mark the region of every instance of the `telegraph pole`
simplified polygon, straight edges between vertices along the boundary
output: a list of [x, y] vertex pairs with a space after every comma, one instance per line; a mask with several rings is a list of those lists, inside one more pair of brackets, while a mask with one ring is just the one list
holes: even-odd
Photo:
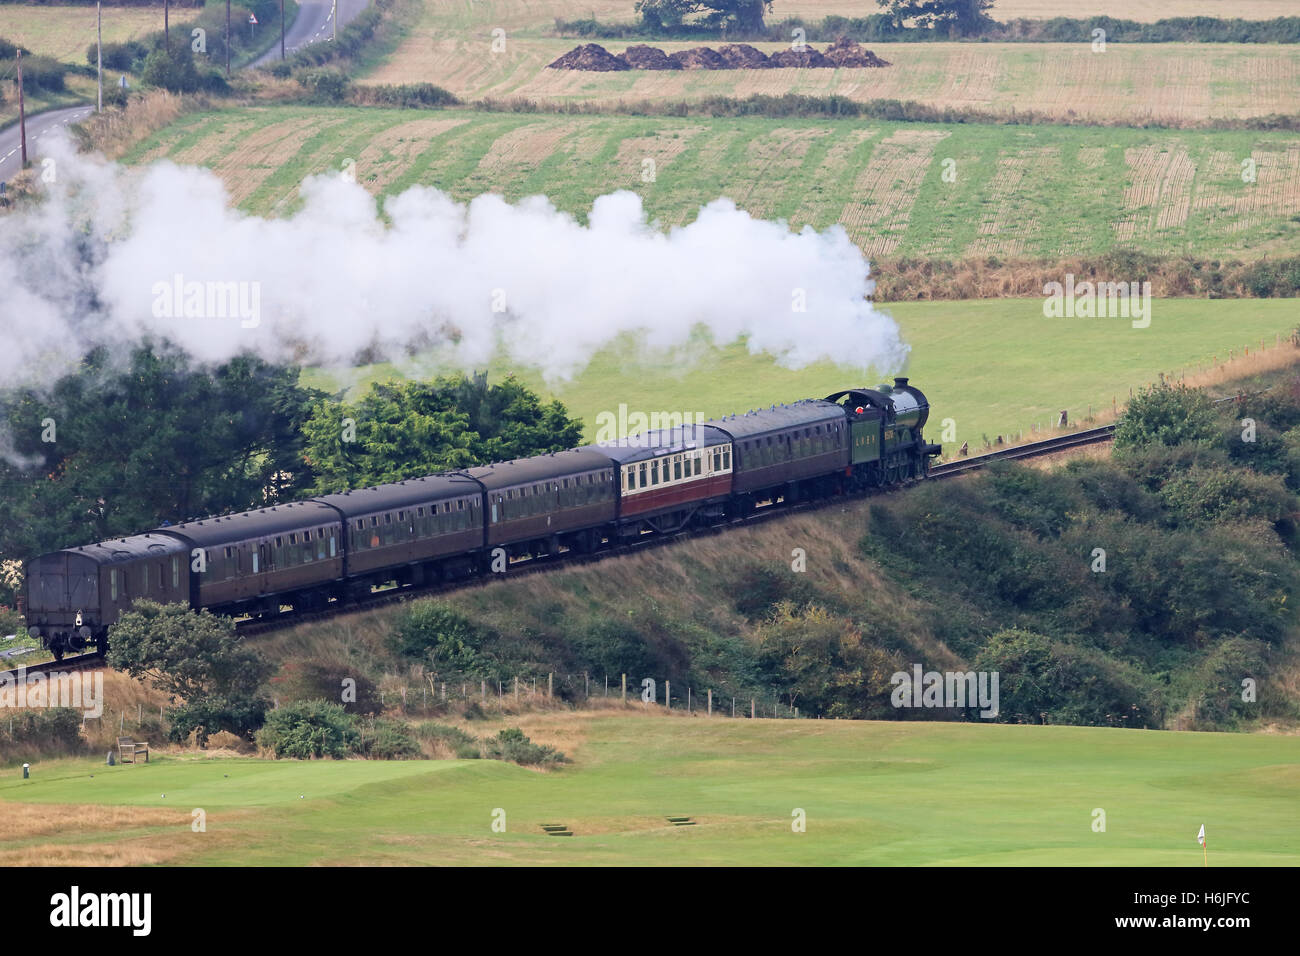
[[284, 0], [280, 0], [281, 28], [281, 37], [280, 39], [281, 55], [282, 62], [285, 58], [285, 25]]
[[26, 169], [28, 162], [27, 141], [25, 127], [25, 106], [23, 80], [21, 61], [21, 46], [16, 50], [17, 64], [17, 72], [19, 92], [20, 126], [21, 158], [21, 167]]
[[333, 0], [332, 5], [331, 21], [332, 33], [331, 40], [333, 41], [337, 39], [337, 0]]
[[96, 4], [97, 12], [97, 112], [102, 113], [103, 85], [102, 82], [102, 13], [100, 0], [97, 0]]
[[165, 49], [170, 57], [169, 23], [169, 0], [164, 0], [164, 23]]
[[230, 0], [226, 0], [226, 18], [225, 39], [226, 55], [225, 53], [226, 63], [226, 75], [228, 79], [230, 75], [230, 34], [231, 12], [231, 5]]

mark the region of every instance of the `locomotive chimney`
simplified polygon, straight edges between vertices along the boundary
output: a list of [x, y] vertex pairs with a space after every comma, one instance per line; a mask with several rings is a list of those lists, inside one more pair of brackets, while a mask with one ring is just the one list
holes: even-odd
[[897, 389], [905, 388], [908, 384], [908, 378], [899, 376], [894, 378], [894, 387]]

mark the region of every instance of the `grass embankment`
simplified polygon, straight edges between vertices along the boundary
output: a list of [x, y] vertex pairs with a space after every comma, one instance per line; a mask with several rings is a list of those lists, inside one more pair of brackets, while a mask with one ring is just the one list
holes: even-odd
[[[1151, 733], [1102, 729], [848, 722], [782, 722], [582, 713], [538, 716], [523, 724], [531, 737], [560, 743], [576, 761], [545, 774], [494, 761], [396, 762], [262, 762], [238, 759], [158, 759], [148, 765], [109, 768], [79, 760], [38, 764], [30, 781], [9, 773], [0, 785], [0, 861], [7, 865], [64, 863], [311, 864], [564, 864], [1202, 865], [1194, 835], [1202, 822], [1216, 835], [1211, 856], [1219, 865], [1295, 865], [1300, 862], [1300, 827], [1292, 810], [1300, 794], [1300, 739], [1294, 737]], [[556, 840], [541, 833], [540, 823], [567, 823], [574, 837]], [[698, 825], [679, 829], [666, 823], [666, 816], [690, 815]], [[496, 807], [506, 812], [507, 833], [490, 829]], [[794, 810], [806, 811], [807, 832], [792, 832]], [[206, 832], [192, 832], [194, 808], [205, 811]], [[1092, 830], [1096, 808], [1106, 811], [1105, 833]]]

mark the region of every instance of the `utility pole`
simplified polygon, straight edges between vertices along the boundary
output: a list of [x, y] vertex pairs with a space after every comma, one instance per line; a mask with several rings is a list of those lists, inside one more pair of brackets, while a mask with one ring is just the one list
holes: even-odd
[[165, 49], [170, 57], [169, 23], [169, 0], [164, 0], [164, 23]]
[[27, 141], [25, 127], [25, 107], [23, 78], [21, 62], [21, 47], [16, 51], [19, 94], [20, 126], [21, 158], [21, 167], [26, 169], [28, 162]]
[[333, 41], [337, 39], [337, 0], [333, 0], [332, 4], [331, 23], [332, 31], [331, 40]]
[[97, 112], [102, 113], [103, 84], [102, 83], [102, 13], [100, 0], [97, 0], [96, 6], [97, 10], [97, 95], [98, 99], [97, 108]]
[[281, 50], [281, 56], [282, 62], [285, 58], [285, 25], [284, 0], [280, 0], [281, 30], [280, 46]]
[[230, 0], [226, 0], [226, 14], [225, 43], [226, 51], [225, 55], [226, 61], [226, 75], [228, 79], [230, 75], [230, 37], [231, 7]]

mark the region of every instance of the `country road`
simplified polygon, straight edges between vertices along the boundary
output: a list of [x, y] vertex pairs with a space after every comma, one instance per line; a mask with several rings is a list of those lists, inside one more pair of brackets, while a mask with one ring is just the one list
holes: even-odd
[[[285, 49], [287, 54], [315, 42], [329, 42], [332, 32], [332, 0], [305, 0], [299, 3], [299, 14], [286, 32]], [[367, 7], [369, 0], [338, 0], [339, 26], [346, 26]], [[272, 66], [280, 57], [280, 48], [278, 42], [250, 65], [256, 67]], [[278, 21], [263, 25], [272, 29], [278, 29]]]
[[[42, 139], [57, 129], [82, 120], [94, 112], [94, 106], [77, 106], [50, 110], [28, 116], [26, 121], [29, 157], [34, 163], [39, 154]], [[7, 181], [21, 170], [20, 142], [20, 128], [17, 123], [0, 133], [0, 182]]]
[[[332, 0], [306, 0], [301, 3], [298, 15], [286, 34], [286, 54], [315, 42], [328, 42], [331, 35]], [[42, 139], [57, 129], [82, 120], [94, 112], [94, 106], [77, 106], [56, 109], [28, 115], [26, 120], [29, 158], [34, 164], [39, 155]], [[18, 123], [0, 133], [0, 182], [6, 182], [21, 170], [20, 131]], [[339, 27], [346, 26], [368, 6], [368, 0], [338, 0]], [[279, 59], [280, 51], [278, 42], [269, 50], [249, 66], [269, 66]], [[278, 23], [265, 25], [278, 30]]]

